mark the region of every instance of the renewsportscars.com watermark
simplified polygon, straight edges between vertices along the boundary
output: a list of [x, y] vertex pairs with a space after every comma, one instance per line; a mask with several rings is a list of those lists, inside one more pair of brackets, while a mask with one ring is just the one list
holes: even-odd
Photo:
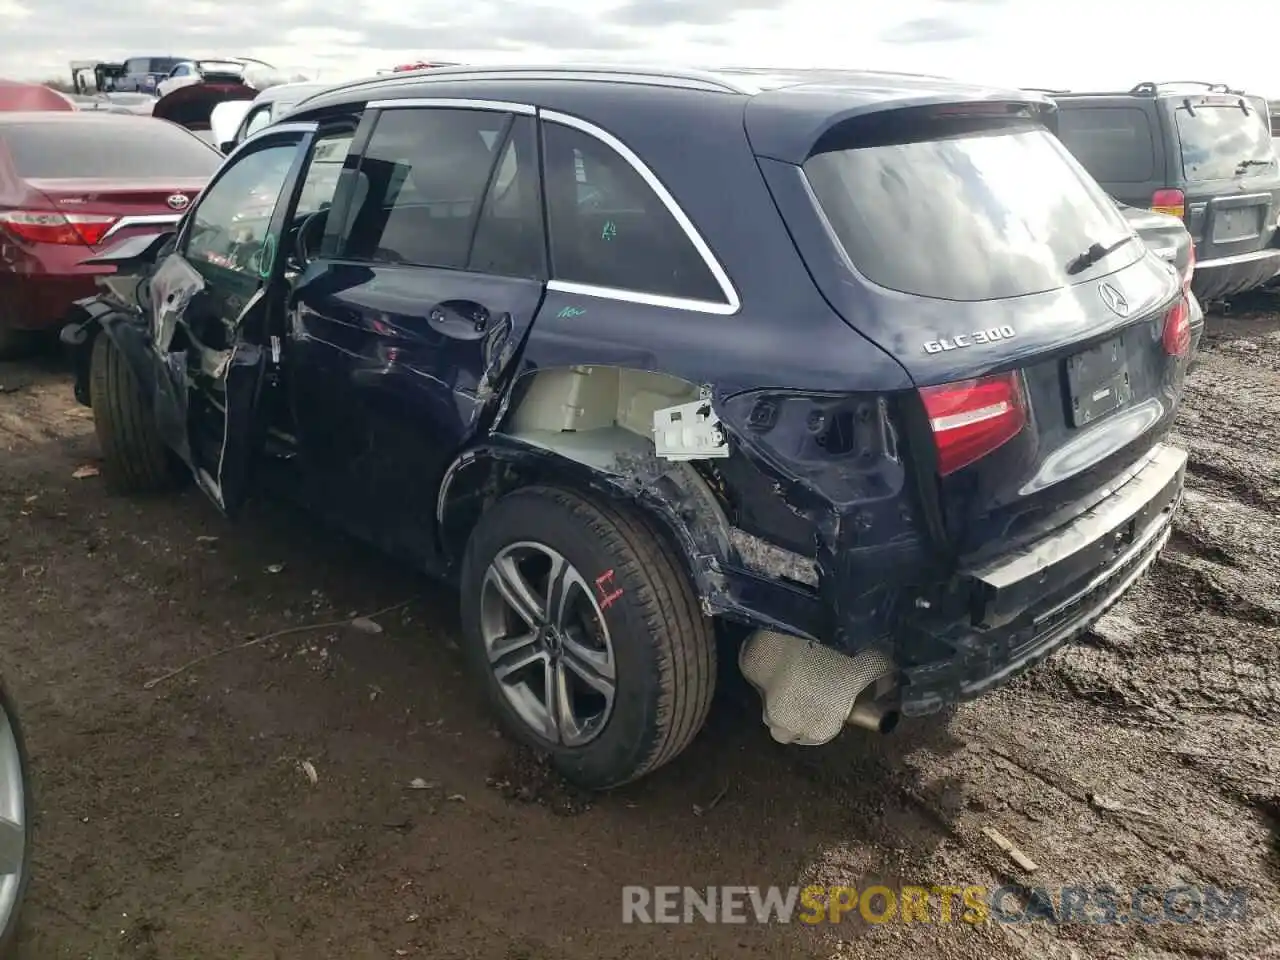
[[693, 923], [836, 923], [855, 918], [871, 923], [1012, 923], [1043, 922], [1056, 924], [1213, 923], [1243, 920], [1247, 917], [1248, 890], [1191, 885], [1120, 888], [1107, 885], [1047, 887], [1006, 886], [994, 889], [983, 886], [903, 886], [895, 888], [875, 884], [861, 889], [849, 886], [764, 887], [728, 886], [697, 888], [676, 886], [622, 887], [622, 922], [670, 924]]

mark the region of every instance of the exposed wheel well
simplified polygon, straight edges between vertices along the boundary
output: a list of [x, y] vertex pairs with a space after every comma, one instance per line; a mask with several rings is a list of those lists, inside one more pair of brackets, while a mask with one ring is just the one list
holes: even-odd
[[509, 407], [487, 445], [461, 455], [442, 481], [438, 511], [443, 551], [453, 562], [460, 558], [472, 528], [483, 511], [500, 497], [517, 488], [535, 483], [567, 486], [602, 498], [627, 499], [646, 512], [685, 560], [699, 592], [705, 597], [717, 564], [728, 555], [730, 526], [723, 505], [711, 486], [690, 462], [673, 462], [656, 456], [652, 433], [655, 411], [699, 398], [697, 385], [665, 374], [611, 366], [577, 366], [536, 371], [515, 385]]

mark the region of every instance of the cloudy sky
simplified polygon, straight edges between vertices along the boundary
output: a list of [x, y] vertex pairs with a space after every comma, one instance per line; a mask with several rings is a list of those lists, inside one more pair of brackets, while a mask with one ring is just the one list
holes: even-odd
[[122, 0], [0, 0], [5, 42], [0, 47], [0, 77], [37, 79], [66, 76], [70, 59], [121, 59], [130, 55], [245, 55], [324, 79], [340, 80], [423, 56], [477, 63], [623, 60], [706, 65], [865, 67], [938, 73], [989, 82], [1041, 87], [1120, 88], [1144, 80], [1200, 79], [1226, 82], [1280, 98], [1280, 3], [1266, 0], [1242, 6], [1221, 6], [1221, 17], [1206, 15], [1216, 6], [1203, 0], [649, 0], [353, 0], [340, 4], [334, 0]]

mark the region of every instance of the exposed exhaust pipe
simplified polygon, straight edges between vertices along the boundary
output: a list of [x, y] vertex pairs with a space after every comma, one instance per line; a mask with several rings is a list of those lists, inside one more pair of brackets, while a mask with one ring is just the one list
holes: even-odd
[[897, 711], [887, 706], [895, 678], [893, 661], [883, 650], [867, 648], [851, 656], [807, 640], [769, 630], [758, 630], [746, 640], [739, 652], [739, 668], [760, 694], [763, 701], [763, 719], [775, 741], [799, 745], [819, 745], [831, 741], [849, 724], [888, 733], [898, 721]]
[[897, 709], [877, 701], [868, 700], [854, 704], [848, 715], [847, 724], [883, 734], [889, 734], [897, 725], [900, 719], [900, 714]]

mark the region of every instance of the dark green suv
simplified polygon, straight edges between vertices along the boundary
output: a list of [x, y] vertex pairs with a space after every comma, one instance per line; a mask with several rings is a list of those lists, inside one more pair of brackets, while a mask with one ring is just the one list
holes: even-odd
[[1080, 162], [1114, 198], [1132, 206], [1145, 207], [1182, 217], [1194, 241], [1196, 260], [1193, 290], [1202, 301], [1223, 299], [1266, 284], [1280, 273], [1280, 249], [1275, 244], [1280, 213], [1280, 162], [1271, 135], [1270, 107], [1266, 99], [1213, 83], [1143, 83], [1123, 93], [1054, 92], [1058, 109], [1058, 135]]

